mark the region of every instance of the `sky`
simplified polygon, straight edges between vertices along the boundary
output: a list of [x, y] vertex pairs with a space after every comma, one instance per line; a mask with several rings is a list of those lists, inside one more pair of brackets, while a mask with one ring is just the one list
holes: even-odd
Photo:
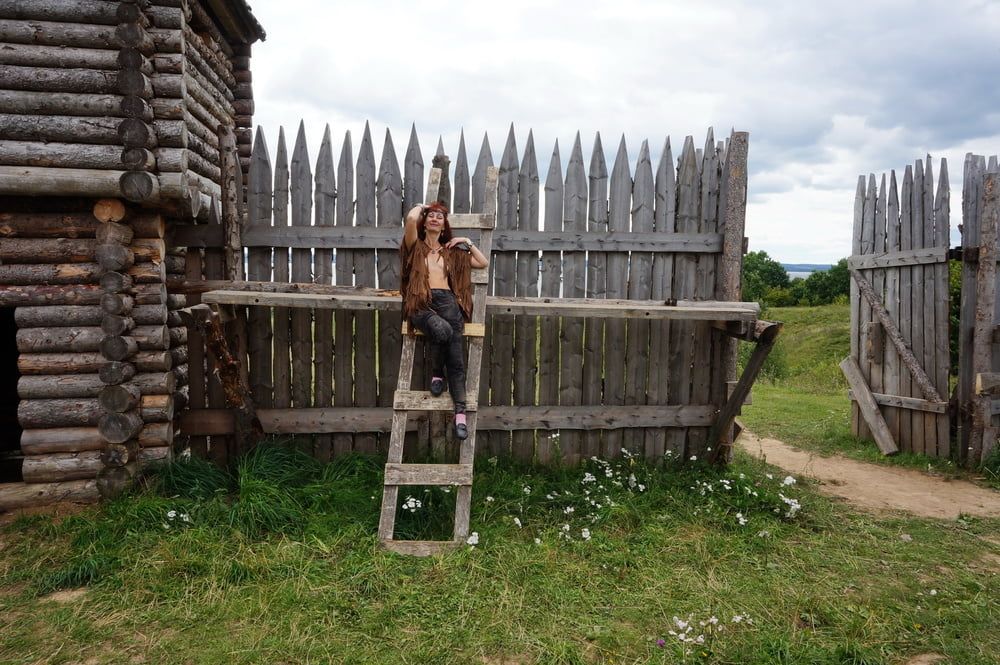
[[957, 244], [964, 154], [1000, 153], [1000, 4], [997, 0], [818, 2], [715, 0], [711, 3], [656, 0], [505, 0], [500, 4], [457, 0], [368, 0], [361, 2], [314, 0], [252, 0], [253, 11], [267, 32], [267, 41], [254, 45], [252, 65], [256, 114], [273, 157], [280, 124], [291, 142], [302, 119], [313, 160], [326, 125], [330, 126], [337, 152], [345, 132], [350, 130], [356, 153], [366, 121], [370, 123], [378, 162], [386, 130], [391, 131], [397, 155], [402, 158], [411, 127], [415, 125], [427, 168], [440, 136], [454, 163], [461, 129], [472, 163], [487, 132], [497, 165], [512, 123], [520, 155], [531, 129], [543, 180], [555, 140], [559, 141], [564, 170], [576, 131], [580, 131], [586, 163], [598, 131], [610, 170], [620, 138], [624, 135], [633, 169], [643, 139], [657, 158], [668, 135], [677, 158], [687, 134], [702, 146], [709, 126], [721, 140], [733, 129], [750, 132], [747, 234], [751, 250], [763, 250], [784, 263], [830, 263], [850, 254], [854, 197], [858, 175], [898, 170], [929, 153], [939, 174], [941, 157], [947, 159], [952, 187], [952, 238]]

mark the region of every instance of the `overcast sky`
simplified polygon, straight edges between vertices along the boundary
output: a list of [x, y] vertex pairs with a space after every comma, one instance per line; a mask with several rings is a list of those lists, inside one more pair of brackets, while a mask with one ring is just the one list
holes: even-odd
[[947, 158], [952, 182], [952, 228], [960, 222], [962, 164], [966, 151], [993, 155], [1000, 151], [1000, 4], [997, 0], [792, 2], [716, 0], [710, 3], [655, 0], [508, 0], [493, 4], [467, 0], [331, 2], [324, 0], [252, 0], [253, 10], [267, 32], [267, 41], [254, 46], [253, 66], [256, 122], [263, 126], [273, 156], [279, 124], [293, 140], [298, 121], [304, 118], [313, 160], [325, 125], [330, 124], [338, 151], [345, 131], [351, 131], [356, 151], [366, 119], [371, 123], [377, 159], [388, 127], [401, 158], [414, 122], [428, 167], [439, 135], [454, 162], [461, 127], [473, 162], [486, 131], [497, 164], [511, 123], [515, 126], [519, 155], [532, 128], [543, 179], [556, 138], [566, 162], [576, 130], [580, 130], [586, 162], [599, 130], [610, 168], [621, 135], [625, 135], [633, 167], [642, 141], [648, 139], [656, 156], [669, 134], [676, 158], [687, 134], [701, 147], [708, 126], [722, 139], [734, 128], [750, 132], [750, 174], [747, 230], [752, 250], [763, 250], [783, 262], [832, 262], [850, 253], [853, 199], [858, 175], [901, 168], [925, 154]]

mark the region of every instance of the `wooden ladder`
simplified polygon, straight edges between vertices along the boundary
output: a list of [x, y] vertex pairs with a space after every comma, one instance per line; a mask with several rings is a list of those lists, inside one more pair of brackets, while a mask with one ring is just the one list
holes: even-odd
[[[489, 268], [472, 271], [473, 293], [473, 319], [465, 325], [464, 335], [468, 338], [467, 389], [467, 416], [468, 438], [460, 442], [459, 462], [455, 464], [403, 464], [402, 459], [408, 411], [454, 410], [453, 400], [447, 393], [435, 398], [426, 390], [410, 390], [415, 351], [415, 337], [408, 334], [408, 323], [403, 321], [403, 339], [397, 388], [394, 397], [392, 425], [385, 474], [378, 540], [389, 551], [418, 556], [427, 556], [464, 543], [468, 538], [476, 439], [478, 400], [481, 371], [489, 273]], [[397, 540], [393, 538], [400, 486], [416, 485], [456, 486], [457, 492], [453, 536], [450, 541], [425, 541]], [[449, 215], [451, 229], [479, 229], [481, 233], [479, 248], [486, 257], [491, 257], [492, 236], [496, 221], [498, 168], [488, 167], [486, 177], [485, 208], [482, 213]], [[432, 169], [428, 180], [427, 201], [433, 202], [437, 200], [441, 177], [441, 169]]]

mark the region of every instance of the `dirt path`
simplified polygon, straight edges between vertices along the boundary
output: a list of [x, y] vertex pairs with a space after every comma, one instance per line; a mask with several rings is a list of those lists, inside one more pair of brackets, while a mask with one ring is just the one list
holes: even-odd
[[838, 456], [825, 457], [795, 448], [775, 439], [762, 438], [744, 430], [737, 443], [746, 451], [795, 475], [804, 475], [818, 480], [820, 492], [842, 498], [861, 508], [879, 511], [905, 511], [919, 516], [954, 520], [961, 514], [984, 517], [1000, 517], [1000, 493], [964, 481], [931, 476], [914, 469], [874, 465]]

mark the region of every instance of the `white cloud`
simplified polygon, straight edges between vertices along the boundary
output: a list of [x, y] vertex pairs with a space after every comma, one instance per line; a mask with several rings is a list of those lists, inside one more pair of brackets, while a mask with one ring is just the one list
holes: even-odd
[[391, 128], [398, 156], [403, 154], [411, 123], [416, 123], [426, 165], [441, 135], [454, 162], [460, 128], [465, 128], [470, 161], [474, 163], [484, 131], [489, 133], [494, 160], [498, 162], [510, 122], [515, 124], [519, 152], [532, 128], [543, 180], [554, 141], [558, 138], [565, 167], [576, 130], [580, 131], [587, 162], [596, 131], [601, 131], [609, 169], [621, 134], [626, 135], [633, 169], [642, 139], [649, 139], [655, 159], [669, 133], [676, 157], [688, 133], [700, 147], [710, 125], [723, 140], [731, 127], [751, 132], [748, 228], [752, 246], [788, 261], [833, 261], [848, 253], [856, 176], [898, 168], [927, 153], [949, 157], [955, 201], [960, 200], [961, 159], [966, 150], [992, 154], [1000, 150], [1000, 88], [994, 85], [1000, 6], [987, 2], [842, 1], [834, 4], [721, 1], [709, 4], [637, 0], [599, 1], [509, 0], [502, 5], [443, 0], [413, 2], [374, 0], [364, 3], [331, 3], [320, 0], [257, 1], [255, 10], [269, 37], [254, 47], [253, 69], [257, 115], [273, 152], [280, 123], [291, 141], [300, 118], [305, 120], [313, 158], [326, 123], [330, 123], [338, 150], [344, 131], [351, 131], [356, 154], [366, 119], [371, 121], [377, 160], [386, 127]]

